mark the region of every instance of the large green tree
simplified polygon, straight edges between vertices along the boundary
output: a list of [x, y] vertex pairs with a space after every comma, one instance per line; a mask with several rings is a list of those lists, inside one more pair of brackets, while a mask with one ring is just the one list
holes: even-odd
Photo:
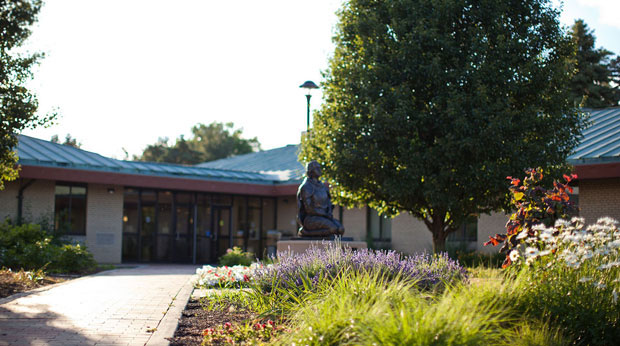
[[192, 128], [192, 136], [189, 140], [181, 136], [172, 144], [168, 144], [168, 138], [161, 138], [154, 144], [147, 146], [141, 156], [134, 158], [142, 161], [159, 162], [165, 162], [183, 164], [193, 164], [215, 160], [228, 157], [252, 152], [260, 148], [260, 144], [256, 138], [246, 139], [242, 138], [242, 129], [235, 129], [233, 122], [225, 123], [214, 122], [208, 125], [198, 124]]
[[16, 179], [18, 175], [17, 162], [17, 156], [14, 150], [17, 144], [17, 134], [25, 128], [33, 127], [47, 123], [54, 117], [53, 115], [43, 116], [37, 115], [38, 102], [35, 96], [25, 87], [25, 83], [32, 77], [31, 69], [43, 55], [36, 53], [30, 54], [17, 52], [17, 48], [22, 45], [31, 33], [30, 27], [36, 20], [42, 4], [40, 0], [13, 0], [9, 1], [0, 1], [0, 190], [4, 188], [4, 182]]
[[557, 12], [546, 0], [443, 0], [351, 0], [338, 12], [339, 22], [334, 39], [336, 48], [324, 77], [324, 103], [316, 115], [311, 132], [302, 142], [301, 160], [316, 159], [321, 163], [338, 202], [348, 206], [366, 204], [390, 215], [405, 211], [422, 220], [432, 234], [435, 251], [444, 250], [446, 236], [457, 229], [470, 216], [507, 208], [507, 175], [522, 176], [524, 168], [541, 166], [560, 170], [575, 145], [585, 119], [572, 107], [568, 93], [574, 51], [570, 37], [560, 29]]
[[601, 108], [615, 106], [619, 105], [620, 97], [620, 77], [618, 74], [618, 57], [613, 58], [614, 54], [610, 51], [603, 48], [596, 48], [594, 32], [590, 30], [583, 20], [580, 19], [575, 21], [571, 29], [572, 39], [577, 49], [576, 58], [576, 73], [572, 79], [571, 84], [571, 96], [574, 104], [592, 108]]

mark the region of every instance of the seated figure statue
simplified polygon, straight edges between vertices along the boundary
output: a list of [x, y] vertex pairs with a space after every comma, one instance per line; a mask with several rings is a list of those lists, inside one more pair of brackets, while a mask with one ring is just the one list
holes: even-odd
[[307, 170], [306, 177], [298, 188], [297, 197], [298, 212], [297, 221], [299, 225], [299, 236], [304, 237], [328, 237], [334, 235], [341, 235], [345, 232], [342, 225], [338, 220], [334, 219], [332, 214], [334, 206], [331, 202], [331, 197], [328, 188], [318, 178], [322, 175], [320, 163], [312, 161], [306, 165]]

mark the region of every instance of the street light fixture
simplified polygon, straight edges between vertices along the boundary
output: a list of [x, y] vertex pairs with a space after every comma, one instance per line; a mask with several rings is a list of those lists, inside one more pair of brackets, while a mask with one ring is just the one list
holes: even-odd
[[313, 82], [311, 81], [307, 81], [300, 85], [300, 88], [302, 88], [306, 89], [307, 93], [306, 92], [307, 106], [307, 132], [309, 132], [310, 120], [310, 105], [311, 93], [312, 89], [316, 89], [320, 88]]

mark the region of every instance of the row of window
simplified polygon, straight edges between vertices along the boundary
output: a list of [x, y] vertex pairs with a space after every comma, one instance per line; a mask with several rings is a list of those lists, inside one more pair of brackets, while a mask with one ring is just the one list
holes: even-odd
[[[57, 184], [55, 188], [55, 205], [54, 220], [55, 230], [61, 234], [74, 235], [86, 235], [86, 205], [87, 187], [82, 185], [74, 184]], [[367, 238], [375, 243], [379, 246], [388, 245], [391, 241], [391, 219], [387, 217], [379, 215], [374, 209], [367, 208]], [[258, 219], [258, 206], [253, 206], [254, 199], [250, 199], [247, 208], [247, 213], [240, 209], [237, 214], [239, 217], [238, 223], [242, 228], [250, 230], [250, 238], [255, 238], [256, 234], [255, 229], [257, 228], [255, 224]], [[457, 232], [451, 233], [448, 237], [448, 241], [455, 242], [473, 242], [477, 241], [477, 219], [472, 219], [459, 228]], [[149, 197], [148, 193], [144, 193], [142, 197], [146, 201]], [[232, 198], [229, 196], [218, 196], [218, 198]], [[216, 201], [219, 202], [227, 202], [232, 205], [232, 201]], [[185, 194], [180, 195], [186, 198]]]

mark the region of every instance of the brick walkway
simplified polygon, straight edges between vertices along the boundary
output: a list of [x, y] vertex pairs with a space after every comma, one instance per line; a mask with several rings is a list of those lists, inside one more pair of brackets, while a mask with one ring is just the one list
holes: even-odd
[[[0, 345], [146, 345], [154, 345], [167, 344], [164, 337], [171, 337], [179, 317], [174, 315], [182, 310], [191, 291], [189, 280], [196, 267], [184, 265], [142, 265], [135, 268], [119, 269], [73, 280], [50, 288], [0, 299]], [[180, 303], [175, 305], [175, 299]]]

